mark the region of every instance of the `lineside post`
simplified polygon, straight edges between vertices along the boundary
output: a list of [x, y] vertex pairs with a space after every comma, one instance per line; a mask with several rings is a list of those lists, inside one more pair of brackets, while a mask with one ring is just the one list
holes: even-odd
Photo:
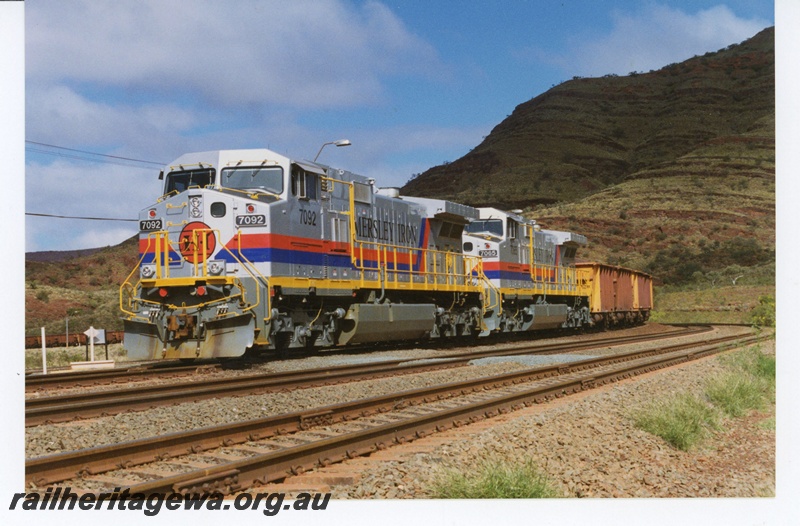
[[46, 347], [45, 328], [41, 326], [41, 331], [42, 353], [42, 360], [43, 374], [47, 375], [46, 354]]
[[95, 361], [95, 356], [94, 341], [100, 332], [91, 325], [88, 330], [84, 332], [87, 338], [87, 352], [90, 352], [90, 357], [87, 357], [87, 361]]

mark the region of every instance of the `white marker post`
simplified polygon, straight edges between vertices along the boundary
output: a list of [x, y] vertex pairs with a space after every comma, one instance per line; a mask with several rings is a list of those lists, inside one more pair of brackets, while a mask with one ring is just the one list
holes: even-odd
[[86, 331], [84, 333], [87, 337], [90, 343], [90, 361], [93, 362], [95, 361], [94, 347], [95, 339], [99, 332], [93, 326], [89, 326], [91, 327]]
[[42, 353], [42, 360], [43, 374], [47, 375], [46, 356], [46, 347], [45, 328], [41, 326], [41, 331]]
[[[105, 340], [105, 330], [101, 329], [102, 330], [95, 329], [93, 326], [83, 333], [87, 336], [87, 346], [91, 348], [90, 361], [82, 362], [71, 362], [70, 366], [72, 370], [82, 370], [104, 368], [113, 368], [115, 364], [113, 360], [107, 360], [95, 361], [94, 347], [96, 343], [103, 343]], [[97, 337], [102, 334], [103, 342]]]

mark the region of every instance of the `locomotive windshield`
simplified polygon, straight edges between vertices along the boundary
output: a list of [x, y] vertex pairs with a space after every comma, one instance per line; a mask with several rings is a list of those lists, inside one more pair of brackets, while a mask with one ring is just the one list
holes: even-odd
[[234, 168], [226, 168], [222, 170], [222, 179], [221, 183], [223, 187], [245, 190], [250, 190], [261, 189], [274, 194], [280, 194], [283, 190], [284, 183], [283, 178], [283, 169], [279, 167], [238, 167]]
[[202, 188], [211, 184], [213, 184], [215, 171], [214, 169], [203, 169], [199, 170], [183, 171], [172, 172], [167, 175], [166, 189], [165, 194], [173, 192], [179, 193], [184, 191], [191, 187], [198, 187]]
[[499, 219], [490, 219], [488, 220], [477, 220], [469, 223], [466, 228], [466, 232], [470, 234], [486, 233], [500, 237], [503, 237], [503, 222]]

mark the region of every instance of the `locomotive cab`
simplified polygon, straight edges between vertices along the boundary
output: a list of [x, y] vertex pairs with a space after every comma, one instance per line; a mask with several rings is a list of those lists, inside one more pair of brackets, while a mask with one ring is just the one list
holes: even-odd
[[269, 293], [267, 276], [271, 271], [269, 263], [258, 268], [250, 262], [270, 249], [257, 241], [259, 236], [268, 235], [275, 220], [285, 214], [291, 182], [289, 176], [292, 165], [288, 159], [267, 150], [235, 150], [193, 153], [182, 156], [161, 172], [160, 178], [164, 180], [164, 195], [153, 205], [140, 212], [139, 265], [121, 287], [120, 306], [125, 315], [125, 348], [133, 359], [214, 357], [237, 356], [258, 340], [257, 321], [269, 318]]

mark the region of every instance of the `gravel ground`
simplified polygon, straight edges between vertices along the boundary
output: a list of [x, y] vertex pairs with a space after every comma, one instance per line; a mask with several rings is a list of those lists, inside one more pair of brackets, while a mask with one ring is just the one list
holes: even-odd
[[[707, 378], [722, 371], [718, 358], [712, 358], [653, 373], [492, 419], [492, 425], [476, 431], [473, 425], [433, 436], [447, 438], [447, 442], [401, 461], [393, 460], [370, 464], [356, 485], [331, 487], [334, 499], [429, 498], [433, 481], [449, 469], [471, 470], [487, 459], [506, 459], [521, 463], [530, 458], [548, 475], [561, 495], [571, 497], [738, 497], [771, 496], [775, 494], [775, 449], [774, 410], [724, 422], [723, 429], [701, 446], [687, 453], [676, 450], [659, 438], [633, 427], [629, 416], [634, 409], [652, 401], [685, 392], [700, 393]], [[261, 395], [196, 402], [100, 419], [35, 427], [26, 430], [26, 454], [27, 458], [270, 415], [429, 385], [518, 370], [553, 357], [517, 358], [505, 361], [490, 360], [452, 370]], [[446, 351], [419, 349], [362, 356], [334, 355], [275, 362], [259, 366], [263, 370], [283, 370], [339, 364], [346, 360], [417, 358], [446, 355]], [[591, 356], [651, 347], [652, 343], [585, 351]], [[652, 325], [636, 330], [656, 332]], [[737, 328], [722, 328], [719, 333], [741, 330]], [[764, 346], [774, 353], [774, 341]], [[519, 342], [502, 345], [519, 346]]]
[[[246, 376], [274, 373], [305, 369], [312, 369], [375, 362], [401, 360], [412, 360], [434, 358], [443, 356], [438, 351], [426, 349], [411, 349], [399, 351], [377, 352], [360, 355], [341, 354], [331, 351], [322, 355], [250, 364], [246, 367], [238, 368], [233, 363], [223, 368], [205, 368], [200, 364], [196, 373], [176, 376], [172, 378], [166, 377], [148, 379], [144, 376], [135, 378], [129, 383], [121, 382], [97, 385], [89, 387], [47, 388], [26, 393], [26, 398], [32, 398], [83, 393], [88, 389], [93, 391], [116, 390], [132, 386], [137, 386], [184, 383], [189, 384], [215, 378]], [[116, 367], [124, 367], [126, 362], [118, 362]]]
[[[207, 400], [157, 408], [144, 412], [119, 414], [111, 417], [26, 428], [26, 459], [67, 451], [132, 440], [203, 427], [263, 417], [443, 383], [505, 373], [530, 367], [519, 362], [525, 359], [511, 358], [506, 361], [457, 368], [449, 370], [305, 389], [295, 391]], [[354, 356], [335, 354], [269, 363], [257, 366], [256, 370], [269, 371], [288, 370], [338, 365], [344, 360], [366, 360], [415, 359], [447, 355], [446, 351], [413, 349]], [[657, 346], [658, 342], [605, 348], [590, 353], [599, 355]], [[652, 333], [663, 330], [662, 326], [647, 325], [628, 331], [624, 334]], [[520, 341], [497, 345], [498, 348], [520, 346]], [[225, 371], [224, 374], [253, 374], [254, 370], [246, 371]], [[596, 338], [596, 335], [581, 335], [578, 340]], [[682, 337], [671, 340], [677, 342], [694, 338]], [[543, 357], [527, 357], [535, 362]], [[451, 350], [459, 353], [464, 347]], [[722, 328], [724, 332], [737, 328]]]
[[[696, 449], [686, 452], [676, 450], [659, 438], [634, 427], [629, 416], [633, 410], [654, 400], [685, 392], [701, 393], [706, 379], [724, 370], [717, 358], [710, 358], [665, 371], [660, 371], [501, 417], [496, 425], [479, 432], [471, 431], [469, 427], [448, 431], [452, 440], [427, 452], [411, 455], [408, 461], [387, 461], [363, 471], [358, 485], [332, 487], [334, 498], [431, 498], [430, 489], [436, 479], [448, 470], [456, 468], [465, 472], [476, 469], [485, 459], [504, 459], [521, 463], [531, 458], [550, 478], [561, 495], [571, 497], [762, 497], [775, 495], [775, 450], [774, 409], [763, 413], [755, 412], [743, 418], [724, 420], [722, 429]], [[766, 352], [774, 352], [774, 340], [764, 345]]]
[[505, 373], [524, 368], [521, 364], [500, 363], [483, 366], [469, 366], [440, 371], [297, 390], [289, 392], [282, 392], [190, 402], [174, 406], [155, 408], [146, 412], [126, 413], [109, 417], [26, 428], [26, 459], [66, 451], [132, 440], [203, 427], [258, 418], [386, 394], [449, 382], [465, 380]]
[[[603, 333], [588, 333], [556, 338], [549, 338], [536, 341], [526, 340], [520, 336], [515, 341], [512, 337], [508, 342], [469, 347], [455, 346], [443, 349], [425, 348], [397, 349], [354, 354], [349, 351], [332, 350], [324, 351], [314, 356], [293, 358], [262, 363], [252, 363], [241, 369], [232, 364], [225, 368], [210, 369], [199, 366], [196, 374], [187, 374], [172, 378], [166, 377], [148, 379], [144, 376], [135, 378], [129, 383], [120, 382], [87, 387], [59, 388], [43, 388], [37, 391], [26, 392], [26, 399], [84, 393], [87, 389], [92, 391], [115, 390], [122, 389], [133, 385], [138, 386], [183, 383], [189, 384], [213, 378], [244, 376], [349, 365], [365, 363], [398, 360], [411, 362], [434, 361], [438, 359], [446, 359], [450, 354], [462, 352], [514, 348], [527, 343], [543, 346], [570, 341], [581, 342], [608, 337]], [[618, 332], [618, 334], [639, 335], [656, 333], [675, 329], [658, 324], [650, 324]], [[565, 355], [564, 361], [571, 361], [591, 357], [592, 353], [602, 355], [619, 352], [617, 347], [606, 347], [595, 352], [583, 351]], [[492, 358], [485, 362], [475, 362], [481, 364], [515, 360], [510, 358]], [[544, 364], [553, 363], [553, 358], [542, 358], [537, 362], [535, 358], [532, 362]], [[117, 362], [117, 367], [126, 367], [126, 362]]]

